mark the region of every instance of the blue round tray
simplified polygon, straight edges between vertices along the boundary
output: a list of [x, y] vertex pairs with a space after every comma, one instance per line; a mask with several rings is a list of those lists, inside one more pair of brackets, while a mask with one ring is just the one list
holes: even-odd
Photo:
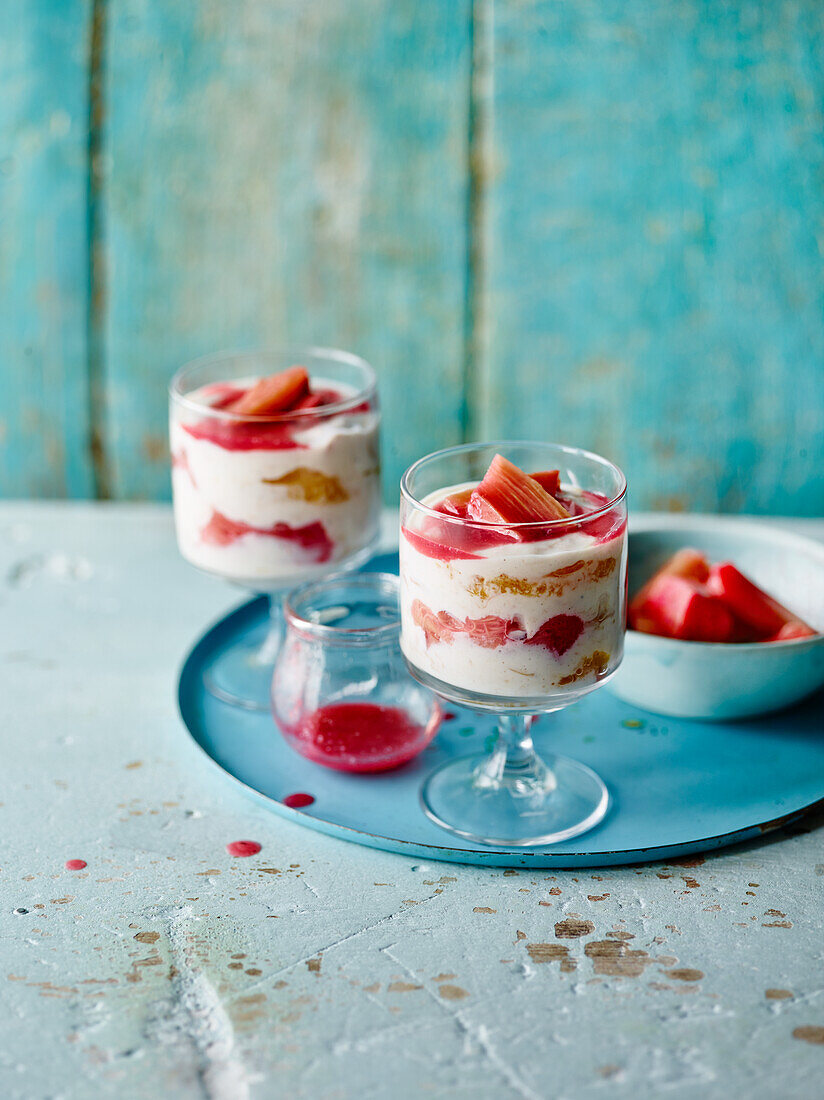
[[[563, 712], [541, 717], [533, 727], [536, 745], [575, 757], [594, 768], [608, 785], [612, 801], [605, 820], [590, 832], [555, 845], [530, 850], [489, 848], [458, 840], [432, 823], [422, 812], [418, 794], [425, 775], [448, 758], [482, 750], [493, 732], [494, 720], [453, 706], [435, 741], [415, 760], [397, 771], [361, 776], [331, 771], [304, 759], [285, 744], [269, 715], [232, 707], [211, 696], [203, 687], [203, 668], [221, 649], [250, 634], [264, 632], [268, 615], [267, 600], [259, 597], [239, 607], [206, 631], [185, 660], [179, 680], [179, 706], [185, 725], [197, 745], [222, 772], [256, 800], [281, 815], [318, 831], [371, 847], [432, 859], [493, 866], [564, 867], [604, 866], [666, 858], [709, 850], [758, 836], [784, 825], [824, 798], [824, 697], [820, 694], [795, 709], [761, 719], [723, 724], [660, 717], [623, 704], [604, 687]], [[397, 573], [397, 554], [377, 556], [366, 568]], [[314, 803], [298, 811], [283, 804], [283, 799], [296, 792], [312, 794]]]

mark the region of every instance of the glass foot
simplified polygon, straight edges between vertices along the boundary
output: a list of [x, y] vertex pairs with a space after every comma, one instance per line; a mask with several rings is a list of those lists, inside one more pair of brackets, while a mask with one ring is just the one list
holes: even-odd
[[467, 840], [492, 846], [546, 845], [559, 842], [591, 829], [605, 817], [609, 801], [607, 788], [599, 776], [588, 767], [568, 757], [548, 754], [541, 758], [533, 756], [521, 772], [509, 766], [502, 766], [503, 757], [474, 755], [444, 764], [429, 777], [421, 790], [424, 811], [439, 826]]
[[204, 670], [203, 677], [204, 685], [210, 694], [228, 704], [250, 710], [268, 712], [271, 708], [271, 686], [275, 661], [280, 646], [282, 634], [280, 624], [275, 622], [274, 617], [270, 626], [263, 626], [240, 643], [222, 650]]

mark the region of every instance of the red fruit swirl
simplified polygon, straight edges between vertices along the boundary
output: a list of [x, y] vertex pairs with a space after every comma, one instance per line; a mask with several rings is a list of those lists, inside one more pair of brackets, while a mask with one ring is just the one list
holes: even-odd
[[476, 619], [467, 618], [462, 621], [445, 611], [434, 612], [419, 600], [414, 600], [411, 609], [413, 621], [424, 630], [427, 648], [437, 642], [451, 644], [457, 634], [466, 634], [469, 640], [484, 648], [497, 648], [509, 643], [543, 646], [559, 658], [573, 646], [584, 630], [585, 623], [579, 616], [562, 613], [547, 619], [532, 636], [527, 638], [518, 618], [508, 619], [492, 615]]
[[307, 552], [307, 560], [314, 563], [323, 563], [329, 561], [334, 545], [321, 522], [317, 521], [300, 527], [293, 527], [283, 522], [274, 524], [271, 528], [259, 528], [246, 523], [233, 520], [214, 510], [211, 518], [201, 532], [201, 538], [205, 543], [215, 546], [226, 546], [249, 533], [295, 543]]

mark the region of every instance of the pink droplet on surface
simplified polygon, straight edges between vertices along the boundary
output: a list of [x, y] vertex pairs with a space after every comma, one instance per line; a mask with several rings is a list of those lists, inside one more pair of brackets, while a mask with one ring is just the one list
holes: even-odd
[[456, 713], [452, 712], [444, 712], [443, 717], [443, 721], [454, 721], [457, 717]]
[[240, 840], [226, 844], [226, 849], [229, 854], [236, 857], [250, 857], [260, 852], [262, 847], [260, 843], [249, 840]]
[[307, 793], [297, 792], [283, 798], [283, 804], [290, 808], [303, 808], [312, 804], [315, 800], [313, 796]]
[[70, 859], [65, 862], [65, 868], [69, 870], [75, 871], [84, 870], [87, 866], [87, 861], [80, 859]]

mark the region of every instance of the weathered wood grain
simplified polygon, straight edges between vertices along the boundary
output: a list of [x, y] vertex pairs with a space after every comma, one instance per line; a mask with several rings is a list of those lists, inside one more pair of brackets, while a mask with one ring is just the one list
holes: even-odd
[[651, 4], [643, 0], [594, 0], [588, 3], [532, 2], [494, 4], [493, 151], [483, 166], [490, 223], [486, 309], [492, 329], [469, 396], [475, 435], [562, 439], [602, 451], [618, 460], [629, 476], [632, 506], [819, 515], [824, 511], [824, 262], [822, 258], [824, 135], [822, 124], [824, 9], [817, 1]]
[[106, 435], [115, 496], [165, 496], [168, 477], [164, 443], [165, 387], [170, 374], [186, 359], [221, 348], [308, 343], [346, 347], [372, 360], [379, 374], [385, 413], [386, 484], [393, 496], [403, 467], [422, 452], [459, 440], [461, 426], [466, 260], [466, 186], [470, 51], [470, 2], [419, 5], [412, 0], [336, 0], [167, 3], [145, 1], [111, 6], [108, 49], [106, 223], [108, 309], [106, 323], [108, 405]]
[[0, 16], [0, 496], [88, 496], [94, 491], [89, 441], [87, 369], [88, 252], [87, 243], [87, 175], [90, 0], [61, 3], [56, 0], [32, 0], [24, 5], [4, 4]]
[[819, 515], [824, 509], [824, 126], [824, 10], [816, 0], [650, 5], [638, 0], [415, 3], [411, 0], [198, 1], [88, 0], [70, 5], [40, 0], [5, 11], [0, 44], [0, 491], [7, 495], [166, 496], [165, 384], [183, 360], [220, 348], [312, 342], [348, 346], [376, 363], [385, 407], [386, 489], [392, 499], [402, 467], [425, 451], [463, 439], [498, 435], [563, 438], [605, 451], [627, 468], [634, 506]]

